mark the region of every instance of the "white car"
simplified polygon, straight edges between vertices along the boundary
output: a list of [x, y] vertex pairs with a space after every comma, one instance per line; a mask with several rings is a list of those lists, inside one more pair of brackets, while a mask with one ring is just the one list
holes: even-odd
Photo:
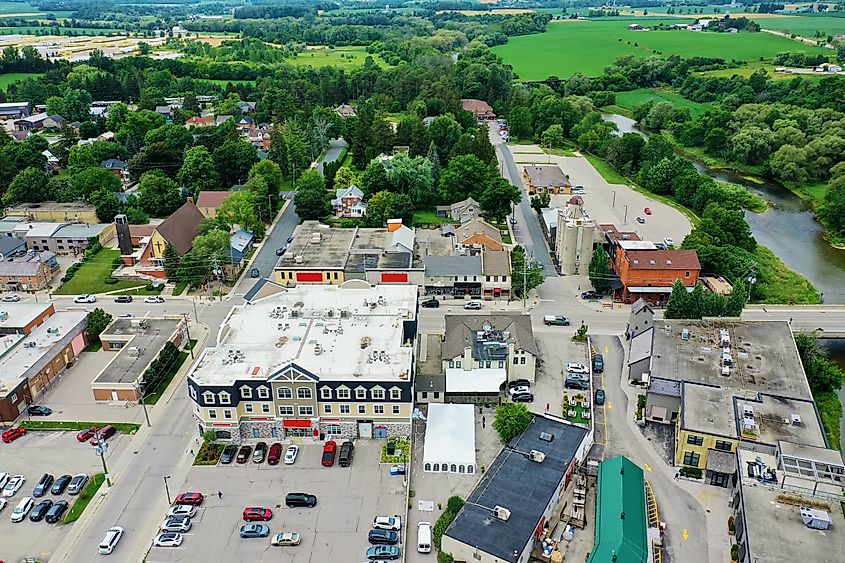
[[15, 523], [23, 521], [34, 505], [34, 500], [30, 497], [24, 497], [15, 508], [12, 513], [10, 518], [12, 522], [16, 522]]
[[8, 502], [8, 501], [2, 498], [0, 498], [0, 511], [1, 511], [7, 506]]
[[83, 294], [85, 295], [80, 295], [74, 298], [74, 303], [94, 303], [98, 300], [95, 295], [87, 294]]
[[165, 301], [163, 297], [159, 296], [155, 295], [157, 296], [149, 296], [144, 299], [144, 303], [153, 304], [163, 303]]
[[171, 532], [162, 532], [155, 537], [153, 544], [157, 547], [178, 547], [183, 542], [183, 536], [181, 533]]
[[663, 241], [666, 246], [668, 247], [672, 247], [674, 246], [674, 242], [673, 238], [669, 237], [665, 237]]
[[119, 526], [114, 526], [108, 530], [98, 547], [99, 554], [107, 555], [112, 553], [121, 539], [124, 533], [124, 529]]
[[385, 516], [378, 516], [374, 518], [372, 526], [375, 529], [381, 529], [386, 530], [397, 531], [401, 530], [401, 519], [397, 516], [393, 517]]
[[7, 295], [2, 298], [2, 302], [16, 302], [20, 301], [20, 297], [16, 294], [11, 294]]
[[168, 518], [175, 517], [182, 517], [186, 516], [192, 518], [196, 515], [197, 511], [197, 507], [190, 505], [176, 505], [171, 507], [167, 514]]
[[483, 307], [481, 301], [477, 300], [471, 300], [464, 304], [463, 308], [466, 310], [479, 310]]
[[296, 460], [298, 453], [299, 449], [297, 445], [289, 445], [285, 453], [284, 460], [284, 464], [293, 464]]
[[182, 533], [190, 531], [192, 524], [191, 519], [186, 516], [181, 516], [179, 517], [167, 517], [161, 524], [159, 529], [163, 532], [177, 532]]
[[508, 391], [511, 396], [512, 397], [516, 395], [521, 394], [531, 393], [531, 390], [529, 386], [516, 386], [508, 389]]
[[11, 497], [15, 495], [25, 482], [25, 477], [22, 475], [16, 475], [10, 479], [3, 488], [2, 495], [4, 497]]
[[9, 474], [4, 472], [5, 473], [0, 473], [0, 490], [4, 487], [11, 477]]
[[566, 367], [566, 371], [571, 373], [586, 374], [590, 373], [588, 367], [582, 364], [576, 363], [568, 363]]

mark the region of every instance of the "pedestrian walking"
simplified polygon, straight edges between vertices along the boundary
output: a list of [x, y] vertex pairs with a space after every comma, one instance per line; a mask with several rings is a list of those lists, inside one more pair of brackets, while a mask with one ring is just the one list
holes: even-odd
[[194, 454], [193, 450], [191, 448], [189, 451], [191, 456], [195, 455]]
[[546, 404], [546, 408], [545, 409], [547, 413], [550, 409], [550, 403], [547, 402]]
[[219, 499], [222, 499], [222, 492], [218, 490], [218, 495]]
[[482, 416], [482, 427], [484, 430], [486, 422], [486, 417], [484, 416]]

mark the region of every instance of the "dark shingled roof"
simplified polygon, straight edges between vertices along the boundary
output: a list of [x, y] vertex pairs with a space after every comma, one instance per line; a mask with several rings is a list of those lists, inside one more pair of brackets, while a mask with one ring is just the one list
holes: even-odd
[[[521, 554], [539, 523], [544, 511], [561, 482], [587, 431], [550, 416], [534, 415], [531, 424], [523, 434], [512, 439], [491, 464], [444, 535], [490, 554], [503, 561], [515, 562], [514, 552]], [[512, 511], [507, 521], [496, 519], [490, 510], [497, 505]], [[526, 453], [537, 449], [546, 455], [542, 463], [531, 461]], [[541, 432], [552, 434], [554, 438], [549, 442], [540, 439]]]
[[173, 213], [163, 222], [157, 227], [156, 231], [176, 248], [180, 255], [186, 254], [191, 248], [194, 240], [198, 234], [198, 227], [200, 222], [205, 218], [193, 202], [188, 201]]
[[465, 346], [473, 347], [477, 331], [482, 331], [485, 323], [490, 323], [495, 331], [505, 331], [509, 333], [508, 341], [514, 344], [515, 349], [522, 349], [536, 356], [538, 352], [529, 315], [513, 314], [494, 314], [492, 315], [446, 315], [445, 320], [445, 340], [442, 346], [442, 359], [451, 359], [463, 354]]

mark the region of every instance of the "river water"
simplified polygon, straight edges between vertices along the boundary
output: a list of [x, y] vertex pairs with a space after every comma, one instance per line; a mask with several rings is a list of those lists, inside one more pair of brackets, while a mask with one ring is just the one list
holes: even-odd
[[[841, 283], [845, 275], [845, 252], [833, 248], [823, 239], [821, 226], [815, 219], [813, 211], [804, 201], [784, 187], [771, 183], [756, 183], [725, 171], [711, 169], [700, 163], [694, 162], [698, 172], [718, 180], [736, 183], [761, 197], [770, 205], [764, 213], [746, 212], [746, 218], [757, 241], [770, 249], [790, 267], [810, 280], [822, 295], [823, 303], [845, 303], [845, 284]], [[648, 136], [636, 128], [634, 120], [617, 114], [603, 114], [604, 119], [617, 125], [619, 135], [630, 131]]]

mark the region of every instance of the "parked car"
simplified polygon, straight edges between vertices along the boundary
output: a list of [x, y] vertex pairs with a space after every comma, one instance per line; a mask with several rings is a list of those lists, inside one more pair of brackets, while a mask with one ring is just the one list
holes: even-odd
[[323, 450], [322, 456], [321, 463], [324, 467], [330, 467], [334, 465], [337, 449], [337, 445], [335, 441], [330, 440], [325, 443]]
[[663, 242], [667, 247], [672, 247], [674, 246], [674, 242], [673, 238], [669, 237], [665, 237], [667, 238], [664, 238]]
[[252, 523], [241, 526], [239, 534], [241, 538], [259, 538], [268, 537], [270, 530], [269, 526], [262, 524], [256, 524]]
[[51, 415], [53, 411], [49, 407], [37, 405], [28, 407], [27, 411], [30, 416], [47, 416]]
[[109, 528], [99, 545], [98, 550], [101, 555], [108, 555], [113, 552], [123, 535], [123, 528], [116, 526], [112, 528]]
[[286, 252], [287, 248], [287, 246], [283, 246], [283, 247], [277, 249], [276, 252], [276, 256], [281, 256]]
[[645, 207], [643, 211], [645, 215], [651, 215], [652, 213], [652, 209], [651, 211], [650, 207]]
[[479, 310], [483, 307], [481, 301], [476, 300], [472, 300], [465, 303], [463, 308], [466, 310]]
[[32, 510], [29, 516], [30, 521], [34, 522], [38, 522], [44, 519], [47, 513], [53, 506], [53, 502], [49, 499], [45, 499], [36, 505]]
[[15, 523], [23, 521], [27, 515], [34, 506], [34, 500], [30, 497], [24, 497], [14, 509], [10, 517], [10, 520]]
[[98, 547], [99, 554], [107, 555], [112, 553], [120, 541], [124, 533], [124, 529], [119, 526], [114, 526], [107, 531], [106, 534]]
[[353, 461], [354, 453], [354, 443], [350, 441], [346, 441], [342, 443], [338, 456], [338, 462], [339, 466], [344, 467], [349, 467]]
[[128, 295], [120, 295], [116, 297], [115, 296], [114, 302], [117, 303], [131, 303], [133, 300], [132, 296]]
[[644, 224], [646, 223], [646, 219], [644, 217], [640, 216], [639, 215], [636, 219], [636, 221], [640, 224]]
[[74, 303], [94, 303], [98, 300], [95, 295], [88, 294], [85, 294], [74, 297]]
[[3, 488], [2, 496], [7, 498], [15, 495], [19, 490], [25, 482], [25, 477], [22, 475], [16, 475], [10, 478]]
[[199, 492], [186, 492], [178, 495], [175, 500], [173, 504], [182, 504], [186, 505], [199, 506], [203, 503], [204, 499], [204, 495]]
[[270, 445], [268, 453], [267, 461], [268, 465], [274, 465], [278, 464], [281, 458], [282, 446], [280, 443], [274, 443]]
[[375, 529], [379, 529], [395, 531], [401, 530], [401, 518], [398, 516], [390, 517], [392, 516], [378, 516], [373, 519], [372, 527]]
[[579, 389], [584, 390], [589, 389], [589, 381], [584, 377], [582, 377], [578, 374], [567, 374], [565, 381], [565, 388], [570, 389]]
[[89, 479], [88, 475], [84, 473], [81, 473], [74, 476], [71, 481], [68, 487], [67, 491], [69, 495], [77, 495], [84, 489], [87, 484]]
[[167, 517], [160, 526], [160, 531], [171, 532], [176, 532], [183, 533], [189, 531], [192, 526], [191, 518], [186, 516], [179, 516], [177, 517]]
[[242, 445], [239, 450], [235, 461], [239, 464], [245, 464], [249, 459], [252, 451], [252, 447], [248, 445]]
[[296, 445], [289, 445], [285, 453], [284, 459], [284, 463], [289, 465], [294, 464], [296, 460], [298, 455], [298, 451], [299, 447]]
[[149, 304], [157, 304], [164, 303], [165, 299], [162, 297], [157, 295], [155, 296], [148, 296], [144, 299], [144, 303]]
[[244, 509], [242, 514], [243, 520], [250, 522], [255, 521], [268, 521], [272, 519], [273, 513], [271, 509], [262, 507], [249, 507]]
[[54, 481], [54, 477], [52, 475], [45, 473], [34, 487], [32, 496], [36, 498], [40, 498], [47, 494]]
[[395, 545], [398, 541], [399, 537], [397, 532], [388, 530], [378, 529], [371, 529], [368, 534], [368, 541], [374, 545]]
[[0, 473], [0, 489], [2, 489], [7, 484], [11, 477], [10, 474], [3, 472], [4, 473]]
[[533, 394], [529, 392], [525, 392], [523, 393], [518, 393], [511, 396], [511, 400], [516, 403], [521, 402], [529, 403], [533, 402], [534, 398]]
[[58, 523], [62, 518], [64, 514], [67, 510], [69, 506], [68, 501], [64, 500], [59, 500], [52, 505], [45, 516], [45, 521], [50, 524]]
[[596, 405], [603, 405], [605, 402], [605, 393], [603, 389], [599, 388], [595, 390], [595, 398], [594, 400]]
[[583, 299], [600, 299], [604, 296], [602, 294], [592, 290], [582, 292], [581, 297]]
[[589, 374], [589, 368], [583, 364], [570, 362], [566, 366], [566, 371], [570, 373], [585, 374]]
[[290, 508], [297, 507], [304, 507], [313, 508], [317, 503], [317, 498], [315, 495], [304, 493], [289, 493], [286, 495], [285, 502], [286, 506]]
[[97, 427], [91, 427], [81, 431], [77, 433], [76, 438], [80, 442], [85, 442], [89, 440], [94, 436], [98, 429]]
[[2, 441], [5, 443], [10, 443], [14, 441], [20, 437], [26, 434], [26, 429], [21, 427], [16, 427], [6, 430], [2, 435]]
[[231, 464], [238, 450], [238, 446], [235, 444], [227, 444], [221, 454], [220, 461], [221, 464]]
[[594, 372], [598, 373], [602, 373], [604, 369], [603, 354], [596, 354], [593, 359], [593, 368]]
[[293, 532], [283, 532], [275, 535], [271, 540], [271, 546], [298, 546], [301, 542], [301, 538], [300, 534]]
[[251, 268], [249, 272], [251, 278], [256, 278], [260, 277], [260, 272], [258, 268]]
[[393, 560], [398, 559], [401, 555], [401, 549], [394, 545], [377, 545], [369, 548], [366, 553], [367, 558], [371, 560], [379, 559], [388, 560]]
[[185, 504], [178, 504], [171, 507], [166, 515], [169, 517], [185, 517], [192, 518], [196, 515], [197, 511], [196, 506], [189, 505]]
[[116, 429], [111, 425], [106, 425], [101, 428], [93, 435], [89, 441], [90, 445], [97, 445], [101, 442], [104, 442], [114, 435], [116, 434]]
[[267, 444], [264, 442], [258, 442], [255, 447], [255, 449], [252, 458], [253, 463], [261, 463], [265, 460], [267, 453]]
[[508, 386], [508, 394], [512, 397], [516, 395], [528, 393], [531, 391], [530, 386], [526, 385], [519, 386]]
[[0, 498], [0, 512], [7, 506], [8, 502], [6, 499], [2, 498]]
[[435, 299], [437, 298], [432, 297], [432, 298], [426, 300], [421, 303], [421, 307], [424, 308], [439, 308], [440, 304], [439, 300]]
[[180, 546], [183, 540], [183, 534], [176, 532], [163, 532], [158, 534], [154, 540], [153, 545], [157, 547], [176, 547]]
[[20, 297], [16, 294], [8, 294], [10, 295], [6, 295], [2, 298], [2, 302], [18, 302], [20, 301]]
[[293, 242], [294, 238], [294, 236], [292, 235], [287, 238], [286, 243], [289, 244]]
[[549, 315], [545, 315], [543, 321], [547, 325], [570, 326], [570, 320], [563, 316]]

